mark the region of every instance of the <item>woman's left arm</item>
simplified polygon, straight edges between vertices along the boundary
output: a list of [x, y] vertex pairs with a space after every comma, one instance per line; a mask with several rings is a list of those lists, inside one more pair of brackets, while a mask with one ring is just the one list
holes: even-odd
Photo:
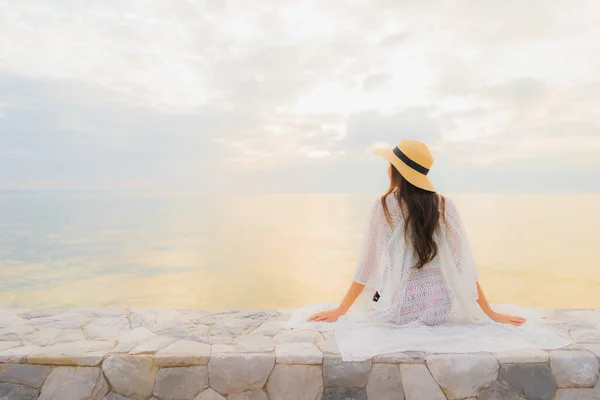
[[346, 294], [343, 300], [338, 308], [317, 313], [312, 316], [308, 319], [308, 322], [333, 322], [346, 313], [350, 308], [362, 291], [365, 285], [353, 281]]

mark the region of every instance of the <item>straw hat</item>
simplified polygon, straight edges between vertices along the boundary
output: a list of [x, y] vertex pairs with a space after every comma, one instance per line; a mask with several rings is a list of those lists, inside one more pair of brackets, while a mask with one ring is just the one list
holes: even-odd
[[407, 181], [417, 187], [427, 191], [436, 192], [427, 175], [434, 161], [433, 157], [428, 148], [424, 143], [414, 140], [404, 140], [392, 150], [386, 149], [373, 149], [374, 154], [383, 158], [390, 162], [400, 173]]

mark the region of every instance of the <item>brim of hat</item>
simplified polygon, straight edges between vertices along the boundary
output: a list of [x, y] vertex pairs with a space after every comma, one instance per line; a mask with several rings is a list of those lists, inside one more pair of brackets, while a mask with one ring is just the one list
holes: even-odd
[[411, 168], [403, 162], [394, 154], [392, 150], [386, 149], [373, 149], [373, 153], [377, 156], [389, 161], [400, 173], [406, 180], [415, 186], [426, 191], [435, 192], [435, 189], [430, 180], [427, 176], [420, 173]]

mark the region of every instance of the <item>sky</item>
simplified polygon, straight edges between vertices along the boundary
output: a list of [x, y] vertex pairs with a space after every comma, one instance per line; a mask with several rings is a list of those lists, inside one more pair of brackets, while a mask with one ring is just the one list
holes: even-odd
[[443, 2], [391, 0], [354, 1], [140, 0], [0, 0], [0, 190], [98, 190], [103, 191], [237, 193], [272, 192], [367, 192], [386, 190], [386, 162], [371, 155], [372, 146], [393, 146], [406, 137], [426, 142], [435, 158], [430, 177], [440, 192], [600, 192], [600, 23], [599, 1], [493, 0]]

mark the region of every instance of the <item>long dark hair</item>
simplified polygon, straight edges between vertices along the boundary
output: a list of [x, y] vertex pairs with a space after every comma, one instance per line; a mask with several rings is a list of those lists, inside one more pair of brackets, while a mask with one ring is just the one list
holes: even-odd
[[434, 234], [440, 225], [440, 220], [444, 219], [445, 198], [435, 193], [418, 188], [406, 180], [391, 163], [390, 186], [388, 190], [381, 198], [382, 205], [387, 222], [391, 225], [392, 221], [386, 200], [388, 195], [394, 195], [398, 201], [404, 220], [404, 237], [406, 242], [412, 244], [418, 258], [415, 268], [419, 269], [433, 260], [438, 252], [438, 247], [434, 240]]

